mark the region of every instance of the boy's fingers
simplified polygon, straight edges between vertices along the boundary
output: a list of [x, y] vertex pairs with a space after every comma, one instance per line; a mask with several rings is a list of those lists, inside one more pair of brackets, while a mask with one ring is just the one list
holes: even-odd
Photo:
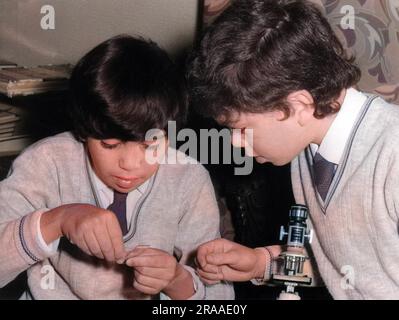
[[[78, 247], [88, 255], [92, 255], [85, 240], [83, 234], [82, 236], [78, 238], [75, 240], [77, 243]], [[71, 241], [70, 241], [71, 243], [73, 242]]]
[[135, 269], [133, 269], [142, 275], [150, 277], [156, 279], [161, 280], [165, 278], [165, 269], [161, 268], [145, 267], [135, 267]]
[[206, 262], [205, 255], [201, 255], [197, 254], [196, 261], [196, 262], [199, 267], [204, 268], [206, 266]]
[[211, 264], [207, 263], [209, 264], [207, 264], [203, 267], [199, 268], [202, 270], [206, 272], [214, 273], [218, 273], [219, 271], [219, 266], [218, 266]]
[[102, 227], [97, 227], [93, 230], [95, 235], [101, 251], [105, 259], [110, 262], [115, 261], [114, 250], [112, 244], [112, 243], [109, 238], [107, 230], [105, 230], [104, 226], [100, 226]]
[[223, 280], [223, 274], [221, 273], [212, 273], [206, 272], [200, 269], [197, 270], [197, 271], [200, 277], [209, 281], [219, 281]]
[[141, 292], [145, 294], [154, 295], [159, 293], [159, 291], [158, 289], [147, 286], [140, 283], [135, 279], [133, 283], [134, 288]]
[[[157, 278], [147, 273], [148, 269], [149, 268], [144, 268], [144, 272], [141, 272], [142, 270], [135, 269], [134, 275], [134, 279], [138, 281], [140, 284], [148, 286], [154, 288], [158, 288], [164, 284], [166, 285], [169, 281], [166, 279], [170, 279], [169, 275], [165, 274], [165, 270], [162, 270], [164, 274], [158, 274]], [[162, 269], [157, 269], [160, 270]]]
[[91, 255], [95, 256], [101, 259], [104, 259], [104, 257], [101, 251], [100, 247], [94, 234], [92, 231], [89, 231], [84, 233], [84, 238]]
[[232, 265], [237, 264], [240, 259], [240, 257], [233, 251], [225, 253], [213, 253], [206, 256], [206, 259], [207, 263], [219, 266], [222, 265]]
[[199, 246], [198, 250], [197, 251], [197, 258], [199, 265], [203, 268], [208, 262], [207, 257], [212, 254], [216, 254], [223, 253], [226, 249], [225, 250], [226, 240], [224, 239], [215, 239], [217, 240], [212, 240]]
[[135, 267], [135, 260], [134, 256], [133, 258], [130, 258], [128, 257], [125, 262], [126, 265], [130, 267]]
[[141, 256], [152, 256], [159, 255], [166, 252], [164, 252], [158, 249], [153, 248], [148, 245], [138, 245], [131, 251], [127, 254], [126, 259], [126, 260], [134, 257]]
[[126, 262], [127, 265], [133, 267], [146, 267], [159, 268], [163, 268], [167, 267], [165, 264], [165, 257], [156, 255], [141, 255], [130, 258], [128, 258]]
[[126, 253], [123, 242], [123, 237], [121, 229], [118, 222], [113, 220], [109, 221], [108, 221], [106, 225], [110, 241], [111, 241], [112, 247], [114, 252], [114, 256], [115, 260], [119, 263], [123, 263], [126, 257]]
[[212, 251], [209, 244], [204, 244], [199, 247], [197, 251], [197, 255], [196, 258], [199, 265], [200, 266], [203, 268], [207, 263], [206, 256]]
[[140, 274], [136, 272], [134, 281], [140, 284], [141, 285], [151, 288], [156, 289], [159, 287], [160, 281], [151, 277], [144, 275]]

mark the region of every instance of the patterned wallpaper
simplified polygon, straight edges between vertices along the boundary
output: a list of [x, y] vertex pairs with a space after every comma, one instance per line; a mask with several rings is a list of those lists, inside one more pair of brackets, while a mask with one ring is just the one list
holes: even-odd
[[[338, 36], [349, 52], [355, 54], [357, 63], [362, 71], [362, 78], [358, 87], [362, 90], [368, 92], [375, 92], [385, 97], [386, 100], [399, 103], [399, 0], [311, 0], [322, 6], [324, 11]], [[204, 0], [204, 25], [210, 24], [229, 4], [230, 0]]]

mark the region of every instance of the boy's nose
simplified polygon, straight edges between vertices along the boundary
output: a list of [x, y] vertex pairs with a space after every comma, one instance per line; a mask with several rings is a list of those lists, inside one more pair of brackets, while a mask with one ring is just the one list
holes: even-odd
[[125, 169], [123, 170], [129, 171], [133, 169], [141, 167], [140, 166], [140, 161], [139, 161], [133, 157], [124, 157], [119, 160], [119, 164], [120, 168]]
[[241, 130], [233, 130], [232, 137], [232, 142], [231, 142], [234, 147], [240, 148], [244, 148], [245, 152], [247, 156], [252, 157], [257, 156], [253, 148], [253, 133], [251, 129], [243, 131]]
[[142, 155], [143, 152], [137, 148], [127, 148], [129, 149], [124, 151], [121, 155], [119, 159], [119, 167], [127, 171], [139, 168], [141, 167], [144, 159], [144, 155]]
[[235, 130], [235, 128], [232, 132], [231, 138], [231, 142], [233, 146], [237, 148], [241, 148], [245, 147], [245, 142], [240, 130]]

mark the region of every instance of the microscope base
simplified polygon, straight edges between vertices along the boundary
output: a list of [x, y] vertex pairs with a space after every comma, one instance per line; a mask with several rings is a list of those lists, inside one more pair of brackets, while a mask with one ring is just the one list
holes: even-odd
[[278, 300], [301, 300], [301, 298], [298, 294], [292, 293], [288, 293], [284, 291], [282, 291], [277, 299]]

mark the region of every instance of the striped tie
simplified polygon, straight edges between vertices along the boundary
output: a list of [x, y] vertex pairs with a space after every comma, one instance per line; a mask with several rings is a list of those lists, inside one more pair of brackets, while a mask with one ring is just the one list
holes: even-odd
[[126, 207], [126, 202], [128, 194], [129, 193], [122, 193], [115, 191], [114, 192], [114, 200], [113, 202], [107, 209], [115, 213], [116, 216], [119, 222], [122, 232], [123, 235], [127, 234], [127, 228]]
[[317, 190], [324, 202], [330, 186], [334, 176], [335, 172], [335, 164], [329, 161], [324, 158], [318, 153], [316, 153], [313, 159], [313, 170], [315, 183]]

